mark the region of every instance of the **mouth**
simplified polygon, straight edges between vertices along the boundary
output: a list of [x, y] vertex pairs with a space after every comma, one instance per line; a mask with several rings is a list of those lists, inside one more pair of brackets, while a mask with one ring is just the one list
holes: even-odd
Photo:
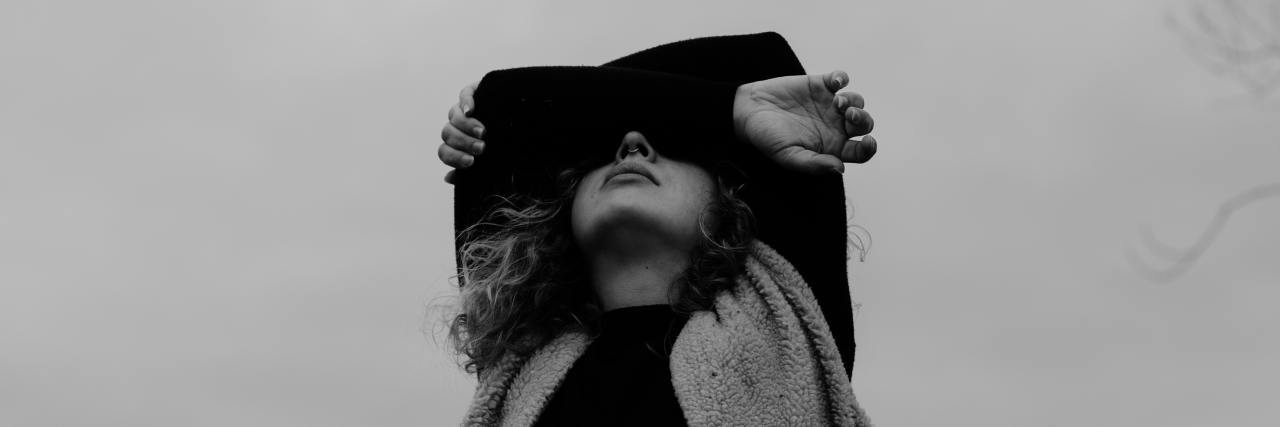
[[604, 181], [606, 183], [612, 180], [613, 178], [624, 175], [637, 175], [645, 177], [655, 185], [659, 185], [658, 182], [650, 171], [643, 166], [635, 162], [625, 162], [617, 165], [612, 169]]

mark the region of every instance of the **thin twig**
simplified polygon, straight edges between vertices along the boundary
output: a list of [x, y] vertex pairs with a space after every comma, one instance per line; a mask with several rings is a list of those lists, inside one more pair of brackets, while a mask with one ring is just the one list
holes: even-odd
[[[1184, 40], [1191, 55], [1211, 71], [1235, 80], [1256, 96], [1265, 97], [1280, 87], [1280, 2], [1275, 1], [1207, 0], [1198, 0], [1189, 6], [1189, 11], [1181, 14], [1172, 11], [1166, 14], [1166, 24]], [[1179, 18], [1180, 15], [1190, 15], [1186, 18]]]
[[1143, 229], [1143, 242], [1151, 253], [1170, 262], [1167, 268], [1155, 268], [1140, 260], [1136, 253], [1131, 250], [1126, 251], [1127, 260], [1142, 274], [1152, 281], [1165, 283], [1175, 279], [1183, 274], [1202, 256], [1221, 233], [1231, 216], [1241, 209], [1261, 200], [1280, 196], [1280, 183], [1272, 183], [1256, 186], [1220, 204], [1217, 213], [1208, 226], [1190, 247], [1180, 249], [1164, 243], [1155, 238], [1148, 226]]

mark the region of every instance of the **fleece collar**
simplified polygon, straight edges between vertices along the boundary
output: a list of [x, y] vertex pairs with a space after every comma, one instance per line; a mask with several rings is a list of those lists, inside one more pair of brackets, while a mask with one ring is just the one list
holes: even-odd
[[[832, 335], [809, 287], [790, 263], [767, 245], [754, 240], [745, 268], [733, 289], [717, 294], [712, 310], [694, 312], [675, 342], [670, 358], [673, 386], [689, 426], [794, 425], [871, 426], [870, 422], [856, 400]], [[574, 363], [591, 343], [587, 335], [572, 331], [559, 336], [526, 357], [510, 356], [482, 375], [464, 425], [532, 426]]]

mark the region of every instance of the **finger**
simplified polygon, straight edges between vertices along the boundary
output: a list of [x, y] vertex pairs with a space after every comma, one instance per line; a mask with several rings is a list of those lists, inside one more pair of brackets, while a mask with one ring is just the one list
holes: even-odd
[[845, 141], [836, 154], [844, 162], [856, 163], [860, 164], [869, 161], [875, 154], [877, 150], [877, 141], [873, 136], [867, 135], [858, 140], [849, 140]]
[[844, 169], [843, 162], [834, 155], [818, 153], [798, 146], [790, 146], [778, 152], [777, 160], [784, 168], [813, 174], [834, 173], [843, 173]]
[[826, 87], [830, 92], [835, 93], [849, 83], [850, 79], [847, 73], [840, 70], [836, 70], [826, 75], [824, 81]]
[[449, 111], [448, 116], [449, 120], [449, 124], [462, 131], [472, 137], [479, 138], [483, 138], [484, 130], [483, 124], [477, 119], [467, 117], [461, 110], [461, 104], [455, 104]]
[[844, 111], [844, 129], [849, 136], [861, 136], [870, 133], [874, 126], [874, 121], [869, 113], [862, 109], [858, 108], [850, 108]]
[[465, 168], [471, 166], [474, 162], [474, 157], [462, 151], [442, 143], [438, 149], [438, 157], [447, 165], [456, 168]]
[[861, 94], [854, 92], [843, 92], [835, 95], [835, 101], [843, 104], [838, 104], [839, 107], [844, 108], [850, 107], [850, 106], [858, 108], [865, 109], [865, 99]]
[[468, 117], [474, 108], [474, 93], [480, 81], [476, 81], [466, 86], [460, 91], [458, 104], [462, 115]]
[[470, 155], [479, 155], [483, 152], [485, 145], [483, 140], [471, 137], [452, 125], [447, 123], [442, 130], [441, 137], [444, 144]]
[[450, 170], [445, 174], [444, 179], [445, 182], [451, 184], [455, 184], [454, 177], [456, 170], [457, 169], [452, 169], [454, 170]]

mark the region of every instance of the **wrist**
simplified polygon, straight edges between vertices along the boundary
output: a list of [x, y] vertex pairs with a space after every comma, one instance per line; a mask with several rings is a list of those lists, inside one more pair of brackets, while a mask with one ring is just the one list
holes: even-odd
[[754, 82], [739, 85], [735, 91], [733, 105], [733, 126], [735, 137], [740, 140], [746, 140], [746, 122], [750, 112], [753, 98], [757, 89]]

